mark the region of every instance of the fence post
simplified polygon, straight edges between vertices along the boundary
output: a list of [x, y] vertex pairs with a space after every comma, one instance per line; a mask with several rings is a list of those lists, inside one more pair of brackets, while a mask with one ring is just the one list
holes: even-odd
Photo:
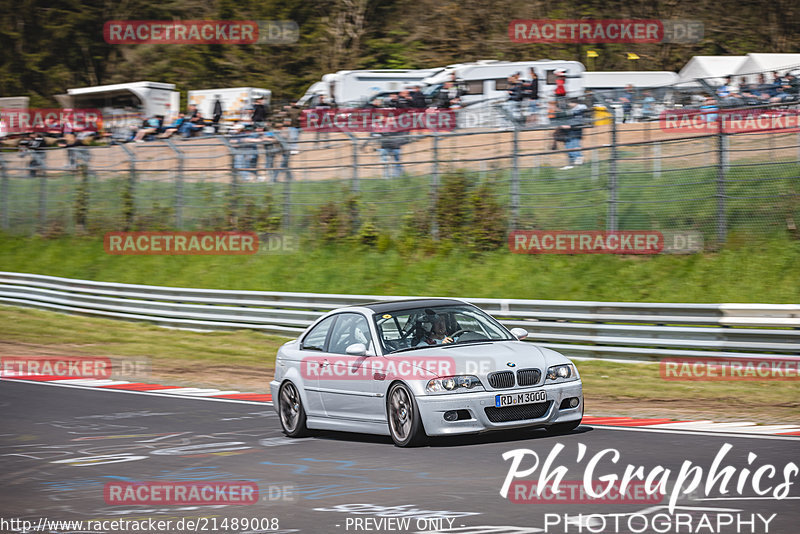
[[136, 167], [136, 158], [134, 152], [124, 143], [117, 145], [125, 151], [129, 161], [129, 174], [125, 189], [123, 193], [123, 205], [124, 231], [130, 231], [133, 227], [136, 213], [135, 204]]
[[166, 139], [166, 142], [170, 148], [174, 151], [178, 160], [178, 167], [175, 184], [175, 222], [177, 230], [183, 230], [183, 204], [184, 166], [185, 156], [183, 152], [177, 148], [171, 139]]
[[434, 240], [438, 240], [439, 234], [438, 220], [436, 214], [436, 206], [438, 202], [439, 187], [440, 181], [439, 158], [439, 136], [438, 132], [434, 130], [432, 134], [433, 136], [433, 154], [431, 178], [432, 181], [431, 186], [431, 211], [433, 215], [431, 223], [431, 232]]
[[282, 157], [281, 168], [284, 174], [285, 178], [282, 221], [281, 225], [285, 231], [289, 231], [291, 227], [291, 189], [292, 175], [289, 166], [289, 157], [291, 153], [291, 148], [288, 142], [277, 132], [272, 132], [281, 146], [281, 151], [280, 156]]
[[661, 176], [661, 141], [655, 141], [653, 145], [653, 178], [658, 180]]
[[728, 141], [727, 136], [724, 131], [724, 123], [722, 119], [722, 113], [717, 113], [718, 126], [717, 141], [717, 151], [718, 155], [716, 185], [717, 209], [717, 238], [718, 244], [723, 244], [726, 240], [727, 234], [726, 211], [726, 188], [725, 184], [727, 169], [727, 160], [728, 154], [727, 145]]
[[227, 137], [223, 136], [221, 138], [229, 152], [231, 159], [230, 170], [231, 168], [231, 178], [229, 190], [229, 199], [227, 213], [228, 228], [232, 229], [238, 229], [238, 184], [236, 151], [239, 148], [234, 148]]
[[594, 147], [591, 151], [592, 156], [591, 157], [591, 177], [592, 181], [596, 181], [599, 177], [599, 149]]
[[615, 117], [612, 117], [611, 126], [611, 139], [609, 169], [609, 181], [608, 185], [609, 191], [608, 217], [607, 224], [607, 231], [612, 232], [618, 230], [617, 211], [617, 130]]
[[76, 191], [75, 222], [76, 229], [84, 233], [87, 229], [90, 194], [89, 155], [81, 154], [78, 165], [78, 171], [81, 178]]
[[519, 216], [519, 139], [519, 129], [518, 124], [514, 122], [512, 150], [512, 171], [510, 189], [510, 207], [511, 215], [509, 219], [509, 230], [517, 229]]
[[47, 211], [47, 190], [46, 163], [45, 152], [41, 151], [41, 158], [38, 150], [31, 151], [31, 156], [36, 162], [36, 171], [39, 175], [38, 209], [38, 227], [40, 232], [44, 231], [46, 227]]
[[10, 219], [8, 210], [9, 208], [9, 181], [5, 161], [1, 152], [0, 154], [0, 227], [5, 231], [9, 230]]

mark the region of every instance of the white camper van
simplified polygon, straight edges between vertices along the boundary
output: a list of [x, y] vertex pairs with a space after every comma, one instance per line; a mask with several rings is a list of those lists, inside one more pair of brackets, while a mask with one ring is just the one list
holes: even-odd
[[400, 69], [339, 71], [331, 74], [325, 74], [320, 82], [313, 83], [303, 96], [298, 102], [301, 106], [313, 106], [317, 102], [319, 95], [323, 95], [330, 102], [332, 95], [338, 107], [357, 107], [364, 104], [372, 95], [388, 91], [398, 91], [410, 85], [419, 84], [425, 79], [442, 70], [441, 68], [412, 70]]
[[270, 103], [271, 91], [267, 89], [248, 87], [208, 89], [189, 91], [187, 95], [187, 104], [196, 104], [202, 117], [209, 118], [213, 117], [213, 107], [217, 96], [219, 96], [223, 110], [223, 116], [222, 121], [237, 121], [241, 119], [249, 119], [253, 105], [258, 98], [264, 98], [266, 105]]
[[511, 62], [492, 60], [484, 60], [468, 63], [449, 65], [434, 75], [424, 80], [426, 97], [434, 100], [440, 88], [454, 76], [462, 90], [461, 103], [464, 109], [459, 113], [459, 127], [483, 127], [506, 126], [510, 124], [506, 117], [498, 111], [497, 104], [507, 99], [507, 78], [515, 73], [520, 73], [521, 80], [530, 79], [530, 68], [534, 69], [539, 80], [539, 99], [553, 99], [556, 86], [556, 70], [566, 71], [565, 89], [569, 98], [583, 95], [583, 82], [582, 78], [585, 68], [580, 62], [572, 61], [546, 60]]
[[103, 114], [104, 128], [110, 131], [113, 137], [119, 139], [128, 139], [145, 118], [160, 115], [169, 121], [180, 112], [180, 92], [175, 91], [175, 84], [146, 81], [137, 82], [69, 89], [66, 93], [55, 97], [64, 108], [100, 109]]
[[175, 90], [175, 84], [145, 81], [129, 83], [69, 89], [66, 95], [57, 95], [57, 99], [64, 107], [77, 108], [90, 108], [101, 109], [104, 114], [125, 111], [135, 111], [146, 117], [157, 115], [163, 115], [166, 119], [175, 115], [179, 112], [180, 93]]

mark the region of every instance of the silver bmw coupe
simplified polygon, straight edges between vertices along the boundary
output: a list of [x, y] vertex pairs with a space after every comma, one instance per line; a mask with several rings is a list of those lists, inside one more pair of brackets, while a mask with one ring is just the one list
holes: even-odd
[[582, 385], [577, 369], [569, 359], [555, 351], [522, 341], [528, 333], [520, 328], [508, 329], [474, 305], [455, 299], [416, 299], [379, 302], [337, 309], [322, 316], [298, 338], [283, 345], [277, 353], [275, 377], [270, 385], [275, 407], [286, 435], [299, 438], [314, 429], [389, 435], [396, 445], [403, 447], [423, 444], [427, 437], [541, 426], [554, 433], [570, 432], [581, 423], [584, 408]]

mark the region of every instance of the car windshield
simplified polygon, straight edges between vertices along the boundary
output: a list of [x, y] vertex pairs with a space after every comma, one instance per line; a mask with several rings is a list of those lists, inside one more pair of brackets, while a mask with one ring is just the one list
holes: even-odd
[[389, 313], [375, 314], [374, 318], [382, 345], [385, 353], [428, 347], [435, 345], [459, 344], [514, 339], [507, 330], [494, 319], [477, 308], [469, 305], [447, 305], [401, 310]]

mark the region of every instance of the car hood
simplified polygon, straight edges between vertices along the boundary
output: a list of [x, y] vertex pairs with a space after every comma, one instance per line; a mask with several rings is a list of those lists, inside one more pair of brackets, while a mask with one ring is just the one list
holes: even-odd
[[[497, 371], [534, 368], [539, 369], [544, 373], [549, 366], [571, 362], [566, 357], [552, 350], [527, 342], [509, 340], [484, 343], [475, 343], [460, 345], [444, 345], [428, 347], [416, 351], [397, 354], [388, 358], [399, 357], [420, 362], [435, 362], [435, 366], [425, 365], [432, 372], [431, 376], [474, 375], [482, 379], [490, 373]], [[418, 367], [423, 364], [415, 363]]]

